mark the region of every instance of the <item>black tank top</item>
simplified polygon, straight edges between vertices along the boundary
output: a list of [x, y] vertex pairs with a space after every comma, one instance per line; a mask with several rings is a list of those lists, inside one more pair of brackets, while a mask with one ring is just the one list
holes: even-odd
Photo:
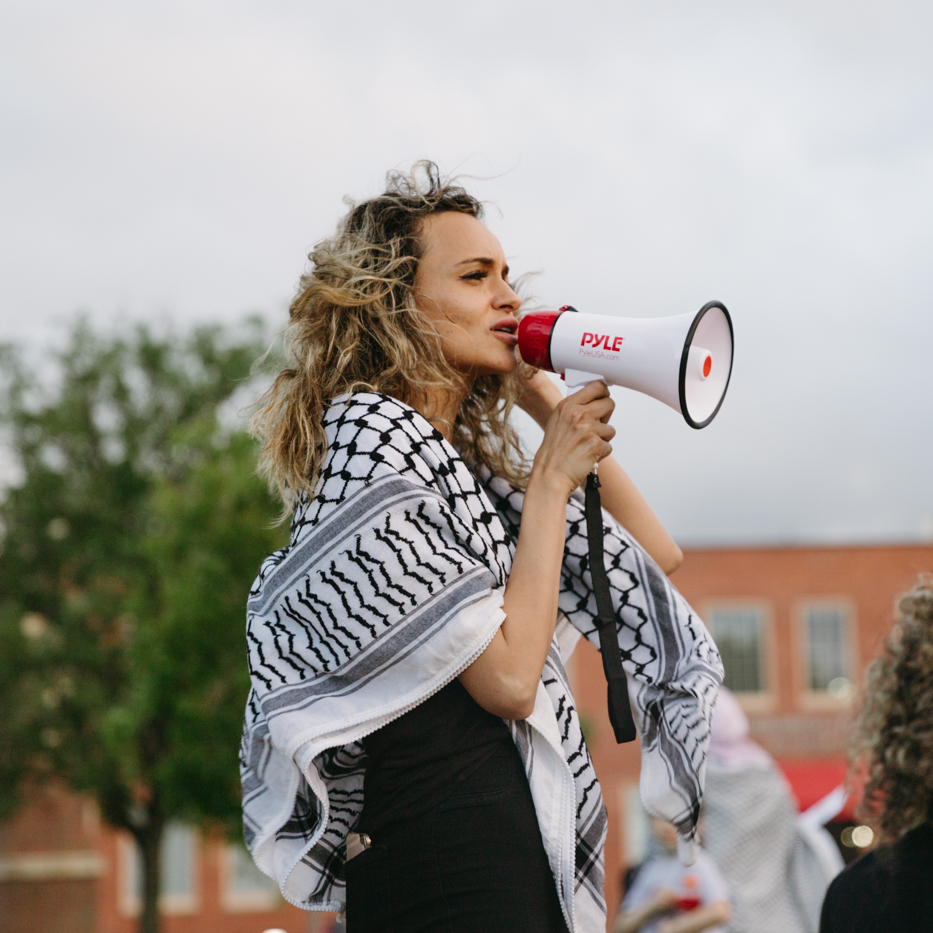
[[364, 785], [364, 805], [358, 828], [376, 839], [381, 832], [403, 822], [409, 823], [428, 814], [452, 791], [462, 793], [471, 773], [490, 758], [519, 755], [505, 722], [478, 705], [456, 678], [436, 694], [396, 720], [361, 740], [368, 757]]

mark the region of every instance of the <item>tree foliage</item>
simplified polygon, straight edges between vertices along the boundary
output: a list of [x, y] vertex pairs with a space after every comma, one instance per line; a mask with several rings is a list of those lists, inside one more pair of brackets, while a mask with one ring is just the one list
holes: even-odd
[[0, 501], [0, 686], [5, 709], [0, 721], [0, 815], [11, 813], [28, 783], [56, 779], [95, 798], [107, 823], [131, 831], [141, 846], [144, 865], [143, 930], [156, 930], [159, 845], [164, 824], [171, 819], [237, 825], [241, 811], [237, 753], [248, 680], [245, 658], [244, 611], [249, 586], [263, 557], [281, 543], [276, 504], [255, 474], [256, 451], [250, 439], [228, 423], [263, 347], [258, 323], [237, 332], [202, 328], [183, 338], [158, 338], [144, 328], [124, 337], [104, 337], [80, 323], [47, 375], [54, 376], [54, 389], [40, 386], [14, 348], [3, 350], [3, 430], [22, 477]]

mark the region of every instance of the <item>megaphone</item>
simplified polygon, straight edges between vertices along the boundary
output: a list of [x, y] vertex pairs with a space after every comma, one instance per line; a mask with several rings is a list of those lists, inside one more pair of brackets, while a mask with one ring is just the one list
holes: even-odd
[[733, 358], [733, 328], [728, 309], [718, 301], [708, 302], [697, 313], [654, 319], [642, 319], [580, 313], [568, 305], [556, 311], [529, 312], [521, 318], [518, 334], [519, 354], [527, 364], [561, 374], [569, 388], [577, 388], [595, 380], [630, 388], [655, 398], [682, 414], [689, 426], [699, 429], [708, 425], [719, 411], [730, 381]]

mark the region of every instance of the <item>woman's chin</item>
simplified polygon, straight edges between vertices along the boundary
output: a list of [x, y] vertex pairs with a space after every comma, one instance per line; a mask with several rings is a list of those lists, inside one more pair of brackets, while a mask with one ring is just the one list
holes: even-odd
[[520, 362], [516, 354], [511, 349], [503, 347], [503, 352], [485, 355], [483, 358], [470, 360], [461, 359], [454, 361], [448, 360], [450, 366], [460, 374], [469, 379], [473, 379], [484, 376], [504, 376], [516, 371]]
[[513, 357], [510, 361], [504, 362], [500, 365], [479, 367], [475, 370], [477, 376], [504, 376], [516, 371], [520, 362]]
[[491, 374], [506, 375], [516, 371], [520, 363], [520, 360], [517, 353], [517, 348], [507, 347], [504, 353], [496, 357]]

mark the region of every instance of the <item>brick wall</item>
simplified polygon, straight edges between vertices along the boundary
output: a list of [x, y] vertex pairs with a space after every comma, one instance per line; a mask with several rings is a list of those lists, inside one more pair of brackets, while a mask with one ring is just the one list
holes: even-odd
[[3, 933], [91, 933], [97, 929], [97, 883], [108, 867], [98, 850], [100, 831], [96, 808], [91, 804], [78, 800], [57, 787], [47, 787], [34, 790], [28, 805], [24, 806], [12, 821], [0, 827], [0, 912]]
[[[745, 599], [766, 606], [768, 622], [766, 647], [769, 688], [764, 696], [743, 698], [753, 737], [777, 758], [843, 761], [856, 701], [815, 695], [807, 690], [799, 608], [809, 600], [827, 598], [846, 602], [852, 613], [852, 682], [860, 685], [865, 665], [879, 653], [895, 616], [896, 597], [914, 586], [920, 573], [933, 573], [933, 545], [892, 546], [688, 549], [683, 565], [671, 579], [702, 617], [711, 604]], [[609, 817], [606, 859], [607, 896], [611, 913], [619, 903], [619, 874], [626, 865], [626, 808], [638, 779], [640, 755], [637, 745], [616, 746], [605, 710], [605, 683], [597, 650], [582, 642], [573, 656], [571, 676], [578, 708], [591, 727], [591, 751], [602, 786]]]
[[[101, 825], [95, 803], [54, 787], [36, 789], [14, 819], [0, 827], [0, 932], [5, 933], [133, 933], [138, 927], [137, 915], [127, 902], [126, 853], [129, 837]], [[163, 933], [258, 933], [275, 927], [290, 933], [325, 933], [334, 915], [311, 915], [276, 898], [257, 910], [229, 904], [225, 888], [226, 840], [211, 836], [199, 840], [194, 865], [194, 901], [163, 913]]]

